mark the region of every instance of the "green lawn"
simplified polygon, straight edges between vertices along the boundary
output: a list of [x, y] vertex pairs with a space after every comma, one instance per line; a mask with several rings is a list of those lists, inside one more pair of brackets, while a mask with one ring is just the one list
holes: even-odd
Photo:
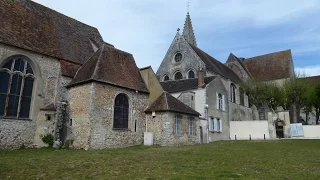
[[274, 141], [228, 141], [211, 143], [206, 145], [175, 147], [146, 147], [140, 146], [123, 149], [101, 150], [92, 150], [88, 151], [80, 150], [63, 150], [41, 149], [28, 150], [0, 151], [0, 179], [113, 179], [262, 179], [320, 179], [320, 140], [276, 140]]

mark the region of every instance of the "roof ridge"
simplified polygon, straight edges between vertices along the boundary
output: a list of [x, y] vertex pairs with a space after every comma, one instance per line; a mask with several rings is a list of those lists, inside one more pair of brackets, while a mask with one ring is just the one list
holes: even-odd
[[251, 57], [249, 58], [245, 58], [247, 62], [248, 61], [249, 61], [253, 59], [254, 58], [265, 56], [270, 55], [276, 54], [289, 51], [290, 53], [291, 51], [291, 49], [285, 49], [287, 50], [283, 50], [269, 53], [256, 56]]
[[95, 68], [92, 75], [91, 75], [90, 79], [94, 79], [95, 74], [96, 76], [97, 69], [100, 67], [98, 65], [100, 61], [103, 51], [105, 47], [105, 46], [104, 42], [101, 47], [99, 48], [101, 48], [101, 52], [100, 53], [97, 61], [95, 65]]
[[165, 90], [164, 92], [166, 105], [168, 110], [169, 110], [169, 106], [168, 102], [167, 93]]

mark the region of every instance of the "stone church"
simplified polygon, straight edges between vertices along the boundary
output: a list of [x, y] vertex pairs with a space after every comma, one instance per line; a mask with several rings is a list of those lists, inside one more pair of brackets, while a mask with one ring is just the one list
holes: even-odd
[[25, 147], [41, 147], [45, 146], [41, 139], [44, 135], [52, 134], [56, 142], [69, 143], [73, 148], [94, 149], [124, 147], [143, 144], [146, 139], [146, 133], [151, 133], [152, 144], [167, 145], [179, 145], [205, 143], [217, 140], [229, 139], [229, 121], [264, 119], [263, 114], [251, 107], [247, 97], [241, 90], [241, 81], [250, 78], [260, 78], [266, 81], [274, 81], [280, 83], [293, 75], [293, 64], [290, 50], [244, 59], [231, 54], [225, 65], [198, 48], [189, 13], [187, 15], [183, 33], [177, 33], [156, 74], [151, 67], [138, 68], [132, 54], [118, 49], [109, 43], [105, 42], [96, 28], [80, 22], [30, 0], [0, 0], [0, 149], [15, 149]]
[[156, 74], [164, 90], [171, 94], [200, 113], [200, 137], [202, 142], [207, 142], [230, 139], [229, 125], [229, 121], [257, 120], [263, 120], [267, 119], [267, 109], [257, 109], [248, 102], [248, 97], [241, 88], [240, 84], [248, 79], [258, 79], [262, 81], [273, 82], [281, 84], [288, 79], [294, 77], [294, 70], [291, 52], [290, 50], [281, 51], [250, 58], [242, 58], [230, 53], [225, 65], [202, 50], [197, 45], [196, 39], [189, 12], [187, 14], [182, 34], [178, 30]]

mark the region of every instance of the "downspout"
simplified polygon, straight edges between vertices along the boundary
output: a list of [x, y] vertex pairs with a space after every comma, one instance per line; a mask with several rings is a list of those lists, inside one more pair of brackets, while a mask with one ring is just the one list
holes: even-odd
[[147, 115], [146, 113], [145, 118], [146, 123], [145, 132], [148, 132], [148, 120]]
[[[231, 89], [227, 90], [227, 96], [228, 110], [228, 121], [229, 135], [229, 139], [231, 139], [231, 133], [230, 124], [231, 112], [231, 108], [230, 104], [231, 104], [229, 100], [230, 90]], [[230, 81], [230, 80], [228, 78], [229, 86], [228, 85], [229, 89], [231, 84]]]

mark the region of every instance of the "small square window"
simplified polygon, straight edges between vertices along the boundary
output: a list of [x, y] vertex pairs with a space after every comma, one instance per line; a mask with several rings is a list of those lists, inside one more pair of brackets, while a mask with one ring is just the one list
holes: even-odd
[[47, 121], [51, 121], [51, 115], [50, 114], [46, 114], [46, 119]]

